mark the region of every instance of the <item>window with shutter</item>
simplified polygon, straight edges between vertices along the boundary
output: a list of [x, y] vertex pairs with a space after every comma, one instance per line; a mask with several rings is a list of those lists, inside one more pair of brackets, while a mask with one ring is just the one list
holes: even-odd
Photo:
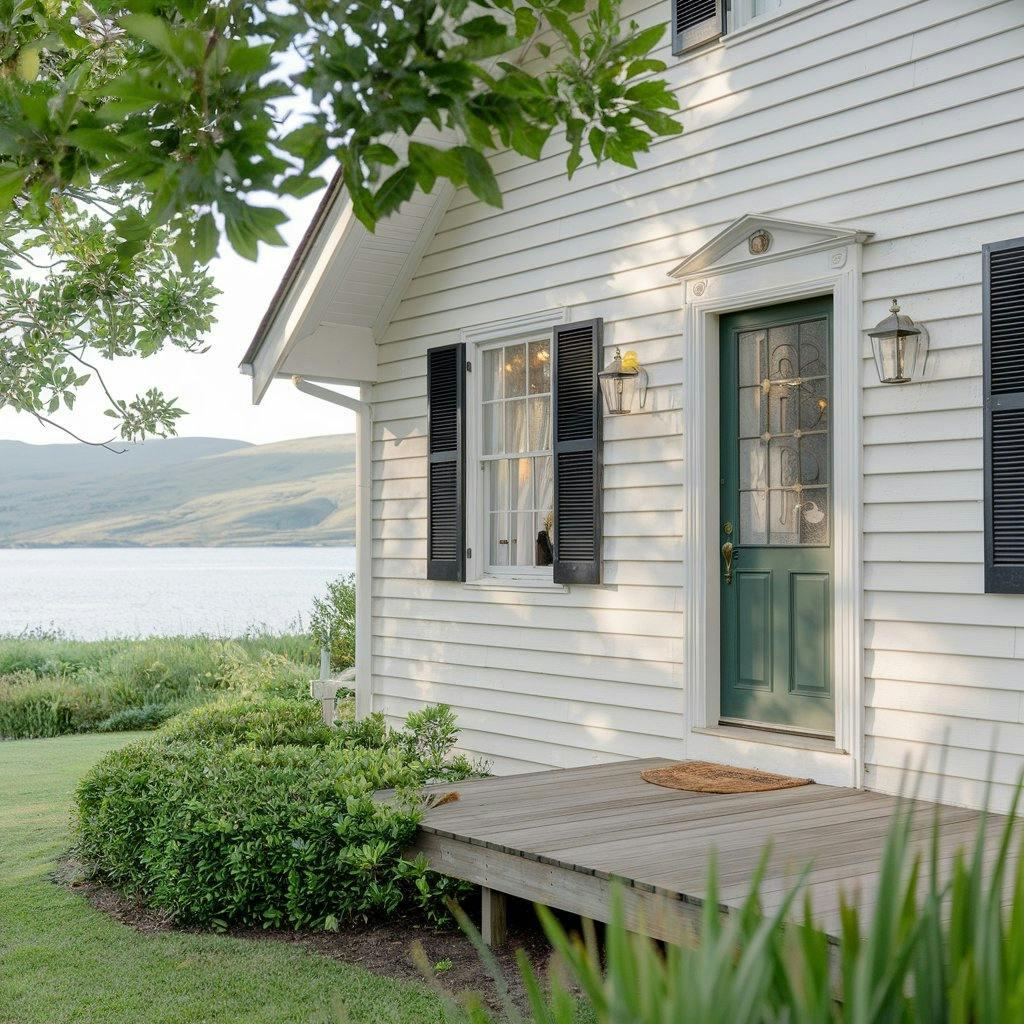
[[719, 37], [724, 32], [724, 0], [672, 0], [672, 53], [678, 55], [709, 40]]
[[988, 244], [983, 249], [983, 305], [985, 505], [985, 588], [987, 593], [1024, 593], [1024, 238]]
[[463, 581], [465, 576], [465, 347], [462, 343], [429, 349], [427, 356], [428, 438], [427, 578], [436, 580]]
[[553, 425], [554, 493], [554, 582], [596, 584], [601, 580], [602, 514], [601, 394], [597, 375], [601, 361], [603, 322], [599, 319], [556, 326], [553, 330], [552, 420]]

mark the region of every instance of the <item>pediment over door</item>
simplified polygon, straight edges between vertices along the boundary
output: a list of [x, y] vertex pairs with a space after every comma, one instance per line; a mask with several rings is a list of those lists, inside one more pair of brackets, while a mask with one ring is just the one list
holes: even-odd
[[769, 263], [820, 250], [843, 247], [850, 243], [862, 243], [870, 237], [870, 233], [847, 227], [794, 221], [748, 213], [739, 218], [672, 269], [668, 275], [681, 281], [696, 277], [706, 277], [756, 264]]

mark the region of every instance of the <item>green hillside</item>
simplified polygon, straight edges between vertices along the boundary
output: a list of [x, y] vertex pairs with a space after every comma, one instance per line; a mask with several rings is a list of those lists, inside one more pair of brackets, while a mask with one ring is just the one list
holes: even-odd
[[182, 438], [149, 441], [120, 455], [76, 445], [31, 445], [8, 441], [0, 442], [0, 477], [5, 482], [0, 499], [0, 546], [163, 546], [334, 545], [354, 542], [354, 438], [349, 434], [258, 445], [226, 439]]

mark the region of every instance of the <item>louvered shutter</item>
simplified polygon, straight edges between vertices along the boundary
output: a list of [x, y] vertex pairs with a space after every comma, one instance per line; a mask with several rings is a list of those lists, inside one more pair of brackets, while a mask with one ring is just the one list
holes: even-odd
[[1024, 593], [1024, 237], [990, 244], [983, 247], [983, 302], [985, 514], [985, 590], [990, 593]]
[[427, 579], [463, 582], [465, 574], [465, 345], [460, 343], [430, 349], [427, 354], [428, 441]]
[[597, 375], [602, 352], [603, 320], [595, 319], [555, 327], [553, 333], [553, 410], [554, 510], [553, 580], [558, 583], [596, 584], [601, 582], [602, 513], [601, 394]]
[[724, 0], [671, 0], [672, 26], [672, 53], [678, 55], [709, 40], [719, 37], [724, 31]]

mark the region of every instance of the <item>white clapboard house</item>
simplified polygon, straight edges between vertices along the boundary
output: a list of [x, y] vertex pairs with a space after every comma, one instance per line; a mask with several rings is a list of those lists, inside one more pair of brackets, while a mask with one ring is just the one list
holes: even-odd
[[505, 207], [486, 207], [464, 190], [417, 197], [371, 235], [358, 222], [337, 182], [328, 192], [243, 362], [258, 402], [277, 377], [359, 412], [357, 709], [398, 717], [436, 701], [456, 708], [466, 751], [489, 758], [498, 774], [657, 755], [753, 766], [892, 793], [917, 769], [929, 796], [944, 764], [946, 802], [980, 804], [991, 767], [996, 802], [1005, 802], [1024, 761], [1024, 0], [731, 0], [630, 0], [626, 13], [642, 23], [671, 22], [663, 54], [683, 108], [684, 135], [657, 143], [635, 168], [585, 166], [568, 182], [562, 140], [553, 139], [537, 163], [506, 152], [495, 157]]

